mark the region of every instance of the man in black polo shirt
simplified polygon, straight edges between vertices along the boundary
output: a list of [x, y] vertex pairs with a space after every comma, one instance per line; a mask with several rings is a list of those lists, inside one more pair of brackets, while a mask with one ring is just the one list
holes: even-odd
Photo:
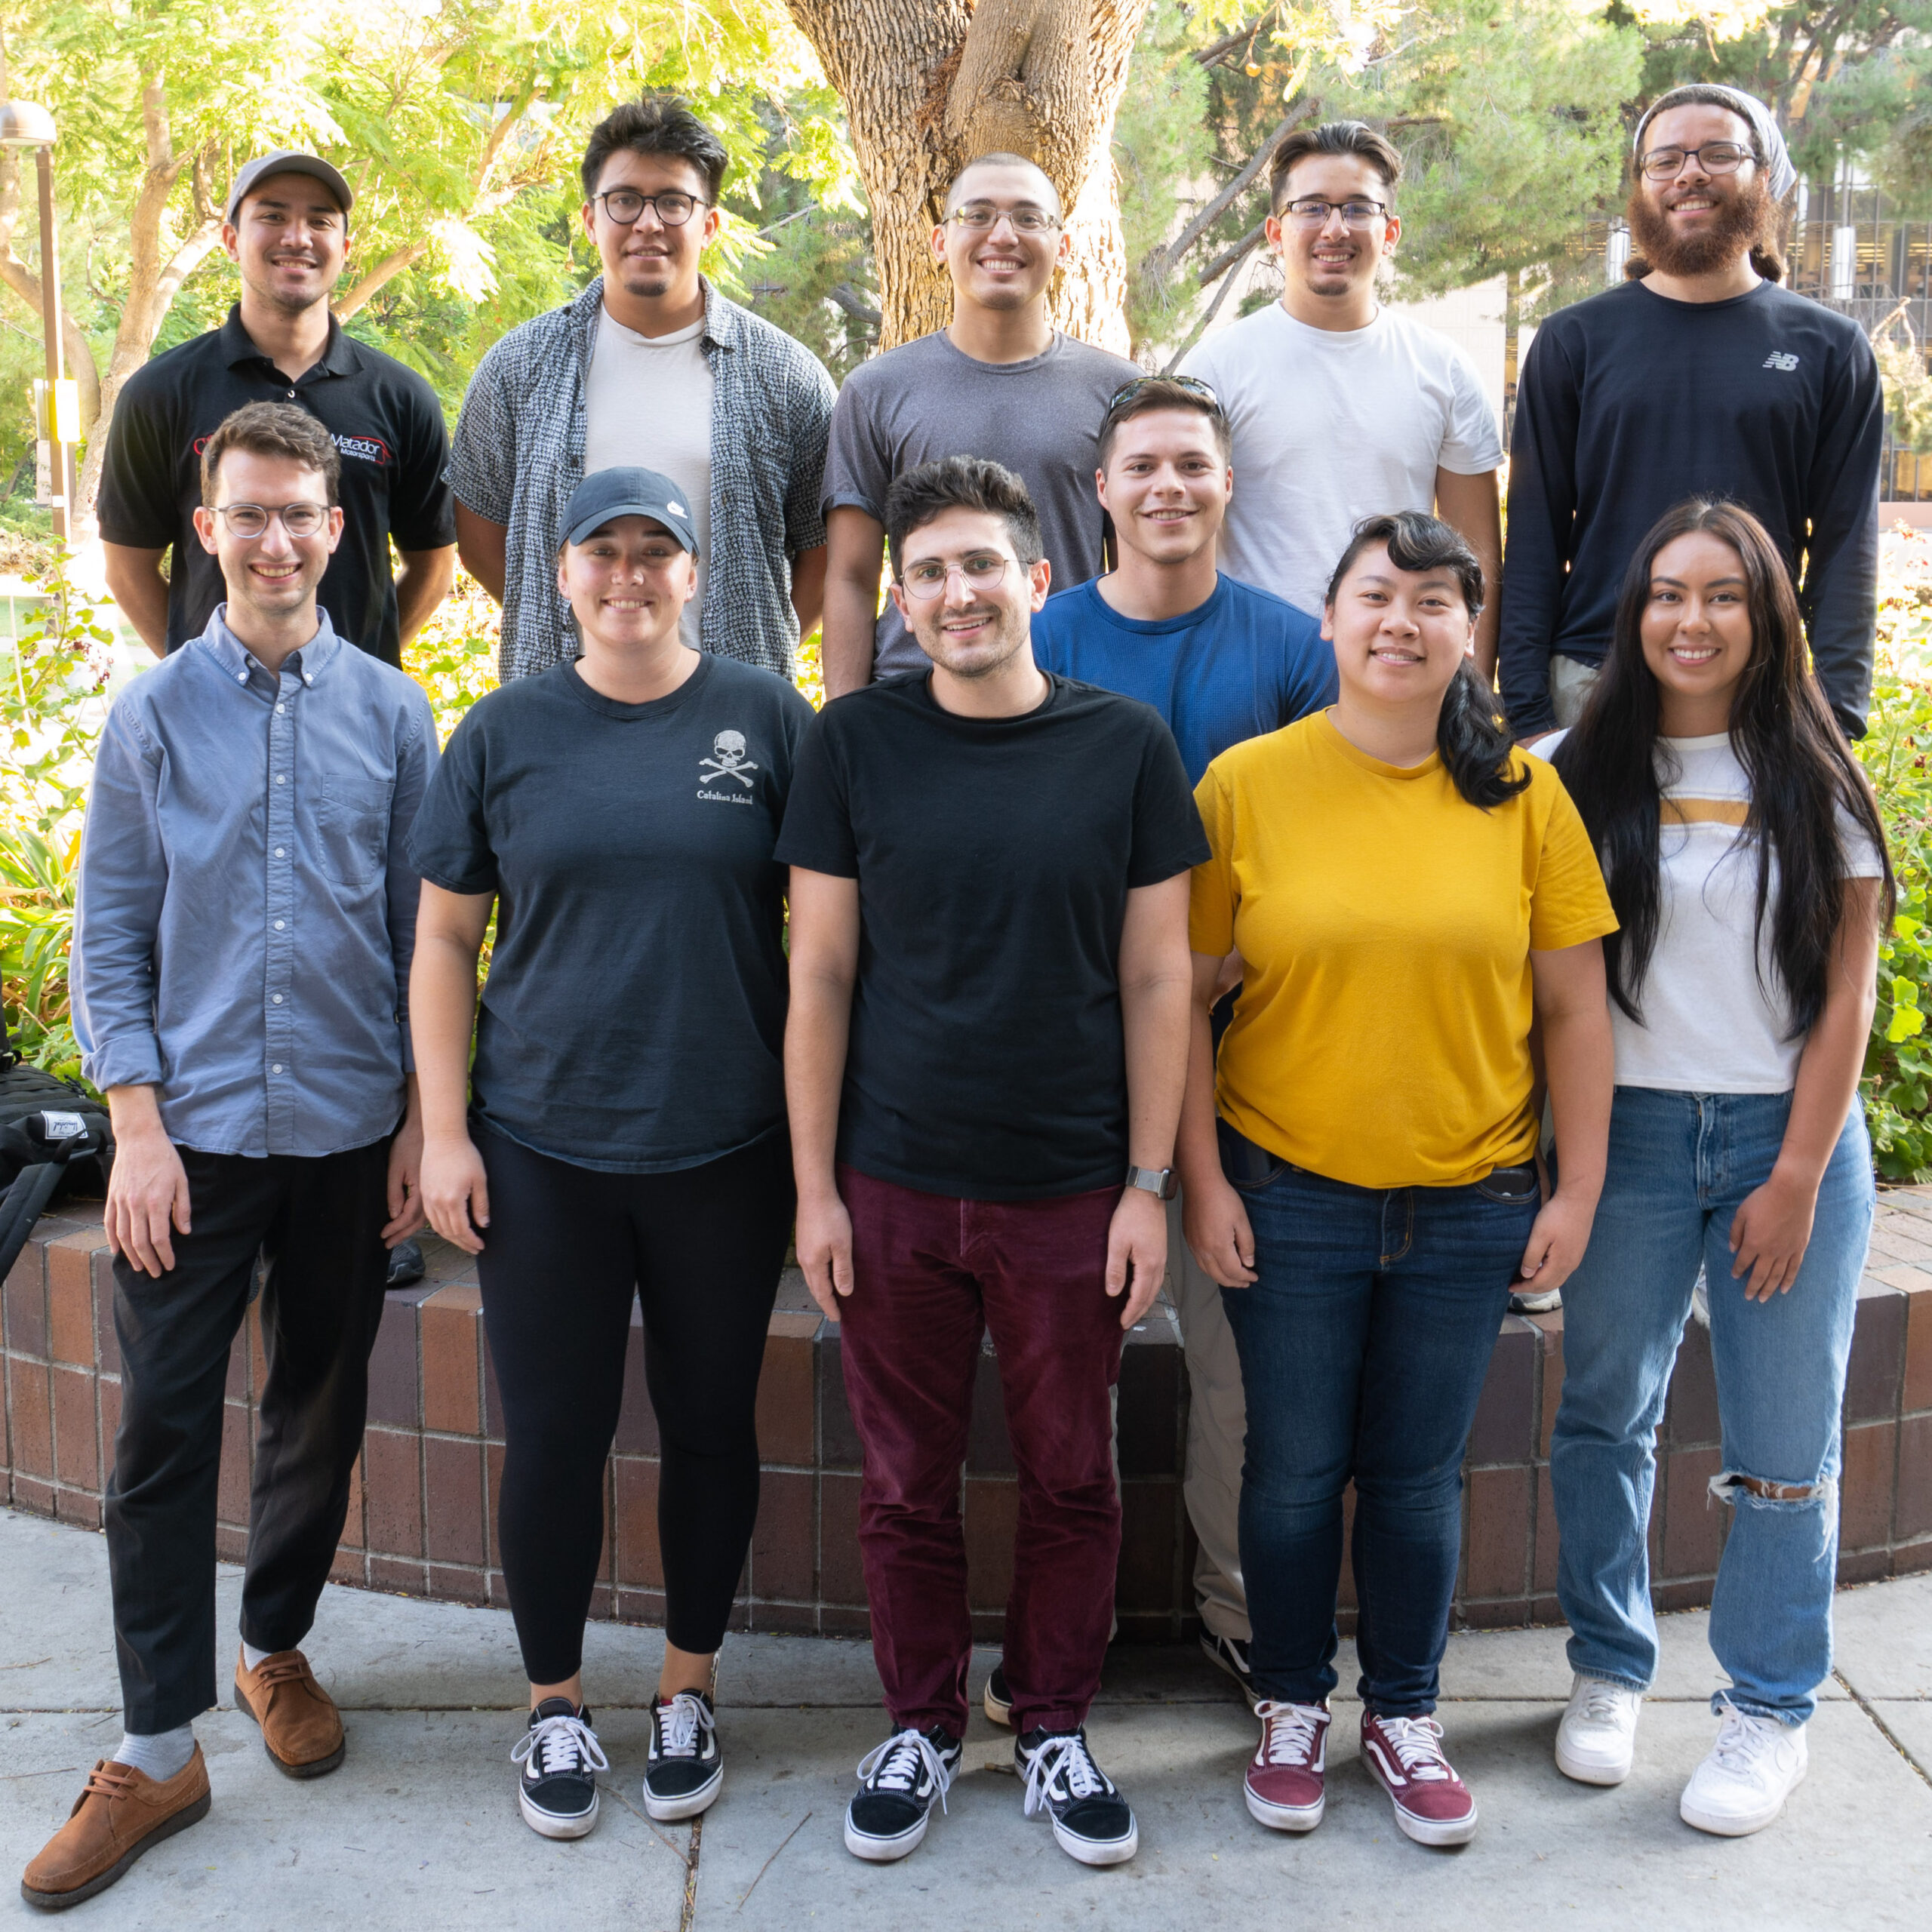
[[[223, 326], [156, 357], [126, 383], [112, 417], [98, 508], [109, 590], [158, 657], [201, 634], [225, 592], [217, 563], [195, 537], [192, 514], [202, 503], [199, 455], [205, 441], [232, 411], [253, 401], [288, 401], [307, 409], [331, 434], [342, 456], [343, 539], [320, 584], [319, 600], [340, 636], [398, 666], [401, 648], [447, 594], [453, 574], [455, 534], [452, 497], [444, 479], [448, 441], [440, 408], [428, 384], [401, 363], [348, 337], [331, 314], [328, 302], [344, 267], [352, 191], [334, 167], [309, 154], [279, 150], [250, 162], [237, 173], [227, 205], [222, 241], [242, 273], [242, 297]], [[388, 548], [392, 537], [403, 567], [392, 578]], [[160, 565], [171, 548], [171, 575], [164, 578]]]

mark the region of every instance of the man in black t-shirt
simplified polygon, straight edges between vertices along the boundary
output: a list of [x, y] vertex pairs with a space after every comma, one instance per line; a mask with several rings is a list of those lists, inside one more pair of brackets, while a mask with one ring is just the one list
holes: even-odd
[[1780, 286], [1777, 206], [1797, 177], [1770, 111], [1738, 89], [1697, 83], [1663, 95], [1638, 125], [1629, 214], [1634, 249], [1625, 285], [1554, 314], [1540, 326], [1524, 365], [1514, 419], [1499, 657], [1500, 690], [1515, 734], [1530, 741], [1574, 722], [1608, 648], [1623, 575], [1645, 533], [1666, 510], [1693, 495], [1727, 498], [1749, 508], [1778, 542], [1797, 584], [1818, 681], [1847, 735], [1863, 736], [1870, 691], [1876, 616], [1878, 483], [1884, 408], [1874, 351], [1857, 321]]
[[895, 1732], [867, 1758], [844, 1825], [848, 1850], [878, 1863], [911, 1852], [959, 1764], [971, 1638], [958, 1493], [980, 1338], [993, 1335], [1020, 1488], [1004, 1660], [1026, 1813], [1045, 1810], [1062, 1849], [1089, 1865], [1122, 1862], [1138, 1844], [1132, 1810], [1089, 1755], [1083, 1728], [1109, 1632], [1121, 1518], [1110, 1452], [1110, 1401], [1124, 1331], [1147, 1312], [1163, 1277], [1171, 1154], [1186, 1069], [1187, 871], [1208, 855], [1174, 740], [1151, 707], [1038, 669], [1029, 627], [1048, 586], [1038, 517], [1023, 483], [995, 463], [957, 456], [905, 472], [884, 504], [897, 606], [932, 668], [865, 687], [826, 706], [801, 746], [777, 855], [791, 870], [791, 1008], [785, 1043], [801, 1267], [825, 1314], [841, 1322], [847, 1398], [865, 1450], [860, 1526], [875, 1646]]
[[[121, 392], [109, 426], [98, 509], [109, 593], [158, 657], [202, 634], [224, 592], [219, 568], [194, 535], [193, 513], [201, 506], [200, 450], [215, 428], [239, 408], [257, 401], [290, 402], [314, 415], [331, 434], [342, 458], [343, 537], [320, 585], [319, 601], [341, 638], [399, 668], [401, 648], [448, 593], [456, 553], [454, 502], [443, 476], [448, 456], [447, 432], [433, 391], [414, 371], [345, 334], [328, 304], [345, 263], [352, 192], [338, 170], [312, 155], [279, 150], [251, 161], [237, 173], [227, 202], [222, 242], [241, 272], [242, 295], [223, 326], [165, 352], [134, 374]], [[390, 539], [401, 556], [401, 574], [391, 577]]]

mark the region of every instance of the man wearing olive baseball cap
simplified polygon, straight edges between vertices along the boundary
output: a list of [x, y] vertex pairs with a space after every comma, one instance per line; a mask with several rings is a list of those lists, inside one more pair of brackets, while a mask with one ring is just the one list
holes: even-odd
[[[405, 365], [345, 334], [329, 305], [345, 266], [353, 190], [337, 168], [310, 152], [280, 149], [250, 159], [236, 171], [225, 202], [222, 243], [240, 272], [240, 298], [221, 327], [156, 357], [123, 388], [110, 421], [99, 507], [109, 587], [118, 606], [158, 657], [201, 634], [224, 592], [218, 567], [195, 536], [192, 515], [202, 502], [198, 454], [208, 436], [237, 408], [257, 401], [291, 403], [316, 417], [333, 436], [342, 459], [343, 537], [318, 592], [339, 636], [395, 666], [401, 648], [447, 594], [454, 570], [454, 502], [443, 477], [448, 444], [441, 410], [427, 383]], [[392, 577], [389, 554], [392, 537], [403, 568]]]

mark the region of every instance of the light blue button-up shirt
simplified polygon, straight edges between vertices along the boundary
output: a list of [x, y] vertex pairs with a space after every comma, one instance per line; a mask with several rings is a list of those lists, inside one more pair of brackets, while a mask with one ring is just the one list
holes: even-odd
[[202, 635], [135, 680], [114, 703], [99, 746], [85, 831], [71, 974], [73, 1019], [87, 1077], [97, 1086], [152, 1084], [170, 1139], [206, 1152], [315, 1157], [374, 1143], [397, 1126], [410, 1067], [406, 997], [420, 889], [405, 845], [437, 754], [435, 728], [426, 697], [410, 678], [340, 640], [324, 613], [315, 637], [271, 675], [228, 630], [220, 605]]

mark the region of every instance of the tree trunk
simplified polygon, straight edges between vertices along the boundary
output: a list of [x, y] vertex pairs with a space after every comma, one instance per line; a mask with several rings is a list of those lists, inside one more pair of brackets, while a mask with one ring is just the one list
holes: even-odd
[[952, 291], [943, 266], [933, 262], [928, 239], [952, 177], [977, 155], [999, 149], [1035, 159], [1056, 186], [1067, 213], [1069, 257], [1051, 289], [1054, 322], [1069, 334], [1125, 355], [1129, 346], [1124, 310], [1126, 263], [1109, 143], [1146, 0], [786, 0], [842, 101], [872, 214], [875, 259], [882, 288], [881, 346], [890, 348], [943, 326], [951, 318]]
[[[18, 255], [14, 244], [21, 208], [23, 181], [20, 149], [0, 149], [0, 281], [32, 309], [38, 328], [42, 324], [43, 297], [39, 277]], [[60, 316], [63, 352], [68, 371], [78, 386], [82, 436], [90, 436], [100, 409], [101, 383], [92, 347], [63, 302]]]
[[1506, 450], [1509, 446], [1512, 432], [1519, 373], [1519, 348], [1523, 278], [1522, 272], [1512, 269], [1506, 274], [1503, 312], [1503, 436]]

